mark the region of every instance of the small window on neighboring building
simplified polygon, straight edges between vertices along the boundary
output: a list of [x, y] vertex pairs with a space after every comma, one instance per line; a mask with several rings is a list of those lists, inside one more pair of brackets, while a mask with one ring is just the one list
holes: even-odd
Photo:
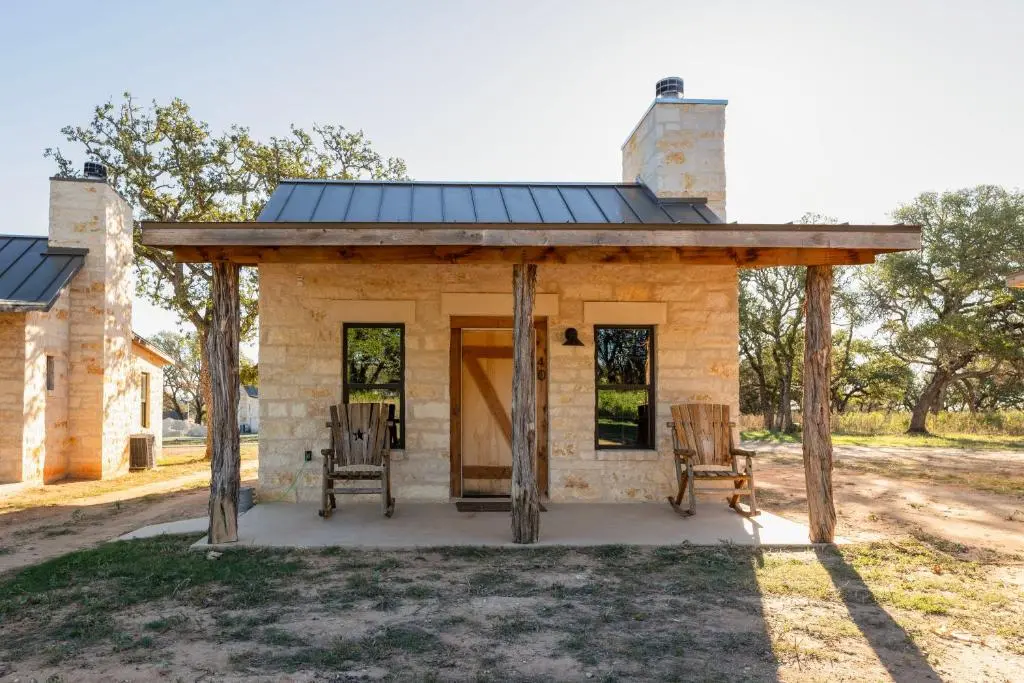
[[395, 426], [392, 436], [392, 448], [404, 448], [404, 324], [356, 324], [344, 323], [343, 328], [343, 384], [342, 399], [344, 403], [362, 403], [383, 402], [393, 406]]
[[48, 355], [46, 357], [46, 387], [47, 391], [53, 391], [55, 388], [55, 357]]
[[141, 375], [140, 392], [141, 396], [141, 418], [140, 423], [142, 428], [148, 428], [150, 425], [149, 410], [150, 383], [150, 373], [142, 372]]
[[596, 406], [596, 447], [600, 449], [654, 449], [655, 396], [654, 377], [654, 327], [595, 326]]

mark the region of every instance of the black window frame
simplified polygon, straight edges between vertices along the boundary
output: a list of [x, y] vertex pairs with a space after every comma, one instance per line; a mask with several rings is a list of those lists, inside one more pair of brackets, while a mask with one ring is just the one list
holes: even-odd
[[[606, 324], [596, 324], [593, 329], [595, 386], [594, 400], [594, 445], [596, 450], [657, 451], [656, 408], [656, 325]], [[649, 384], [601, 384], [597, 342], [599, 331], [607, 329], [635, 329], [648, 331], [648, 368]], [[604, 445], [600, 443], [598, 403], [600, 390], [636, 391], [634, 390], [646, 389], [648, 393], [648, 445]]]
[[[397, 391], [400, 409], [394, 420], [395, 424], [391, 434], [391, 448], [396, 449], [404, 449], [405, 443], [408, 409], [405, 394], [406, 354], [406, 332], [404, 323], [346, 323], [342, 324], [342, 403], [349, 404], [350, 390], [382, 390]], [[348, 379], [348, 330], [353, 329], [368, 329], [383, 329], [394, 328], [399, 330], [399, 349], [400, 363], [399, 382], [369, 384], [357, 383], [350, 383]]]

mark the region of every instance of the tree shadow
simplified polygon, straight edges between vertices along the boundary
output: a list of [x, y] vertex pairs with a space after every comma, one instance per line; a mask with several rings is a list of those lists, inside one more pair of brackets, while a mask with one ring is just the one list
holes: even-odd
[[907, 683], [923, 681], [938, 681], [942, 679], [928, 662], [927, 658], [904, 628], [879, 604], [871, 590], [854, 567], [848, 563], [834, 546], [815, 547], [815, 552], [821, 565], [826, 569], [846, 608], [851, 620], [857, 627], [895, 683]]

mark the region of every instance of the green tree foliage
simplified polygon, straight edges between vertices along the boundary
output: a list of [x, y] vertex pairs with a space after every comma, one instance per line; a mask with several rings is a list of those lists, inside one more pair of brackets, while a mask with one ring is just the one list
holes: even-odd
[[[380, 157], [362, 131], [353, 132], [335, 124], [313, 125], [309, 130], [294, 126], [285, 134], [258, 141], [245, 126], [231, 125], [219, 132], [195, 116], [187, 104], [179, 99], [142, 106], [126, 92], [121, 101], [109, 101], [96, 107], [90, 120], [83, 125], [63, 127], [61, 134], [83, 157], [98, 160], [107, 167], [109, 182], [131, 203], [137, 220], [176, 221], [247, 221], [256, 218], [267, 198], [282, 178], [405, 179], [407, 168], [401, 159]], [[169, 252], [143, 246], [138, 222], [134, 234], [138, 293], [158, 306], [175, 312], [181, 320], [192, 324], [198, 330], [204, 393], [209, 401], [206, 341], [212, 318], [210, 295], [211, 269], [207, 264], [177, 264]], [[243, 269], [240, 281], [242, 341], [250, 339], [257, 326], [257, 277], [255, 269]], [[75, 177], [82, 166], [57, 147], [43, 152], [56, 163], [58, 177]]]
[[895, 220], [923, 226], [923, 246], [921, 251], [889, 254], [864, 272], [863, 285], [868, 305], [880, 326], [880, 335], [891, 355], [921, 370], [922, 384], [913, 399], [909, 432], [925, 432], [927, 412], [940, 409], [950, 386], [992, 377], [1012, 367], [1018, 371], [1024, 363], [1024, 296], [1006, 287], [1006, 276], [1024, 268], [1024, 195], [989, 185], [949, 192], [923, 194], [894, 213]]
[[193, 333], [181, 333], [170, 331], [162, 331], [149, 338], [152, 343], [173, 359], [173, 364], [165, 367], [163, 377], [165, 406], [181, 415], [191, 415], [193, 421], [200, 424], [205, 422], [207, 404], [202, 393], [200, 351], [197, 334]]
[[401, 361], [400, 343], [401, 339], [399, 331], [393, 327], [355, 327], [347, 329], [347, 357], [346, 364], [349, 382], [353, 384], [363, 384], [367, 385], [391, 383], [400, 381]]
[[259, 382], [258, 375], [258, 365], [250, 361], [244, 355], [240, 355], [240, 380], [241, 384], [249, 386], [258, 386]]
[[848, 330], [840, 330], [834, 333], [831, 390], [831, 405], [833, 412], [843, 413], [852, 408], [867, 411], [891, 411], [905, 408], [906, 396], [913, 391], [914, 375], [909, 365], [869, 339], [860, 338]]

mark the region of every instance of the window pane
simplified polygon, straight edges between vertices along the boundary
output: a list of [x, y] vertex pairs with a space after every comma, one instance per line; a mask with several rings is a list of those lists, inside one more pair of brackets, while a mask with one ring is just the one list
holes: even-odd
[[627, 390], [617, 390], [599, 389], [597, 393], [597, 431], [598, 445], [608, 447], [649, 447], [650, 425], [649, 421], [651, 412], [648, 405], [648, 393], [647, 389]]
[[397, 327], [348, 327], [347, 334], [346, 378], [349, 383], [360, 384], [379, 384], [396, 383], [402, 381], [401, 364], [401, 329]]
[[649, 353], [651, 330], [647, 328], [623, 328], [597, 327], [595, 331], [595, 337], [597, 372], [597, 384], [616, 384], [649, 385]]
[[348, 401], [350, 404], [359, 403], [383, 403], [394, 405], [394, 417], [395, 421], [396, 435], [392, 440], [393, 444], [401, 443], [402, 407], [399, 392], [395, 390], [383, 389], [352, 389], [349, 393]]

